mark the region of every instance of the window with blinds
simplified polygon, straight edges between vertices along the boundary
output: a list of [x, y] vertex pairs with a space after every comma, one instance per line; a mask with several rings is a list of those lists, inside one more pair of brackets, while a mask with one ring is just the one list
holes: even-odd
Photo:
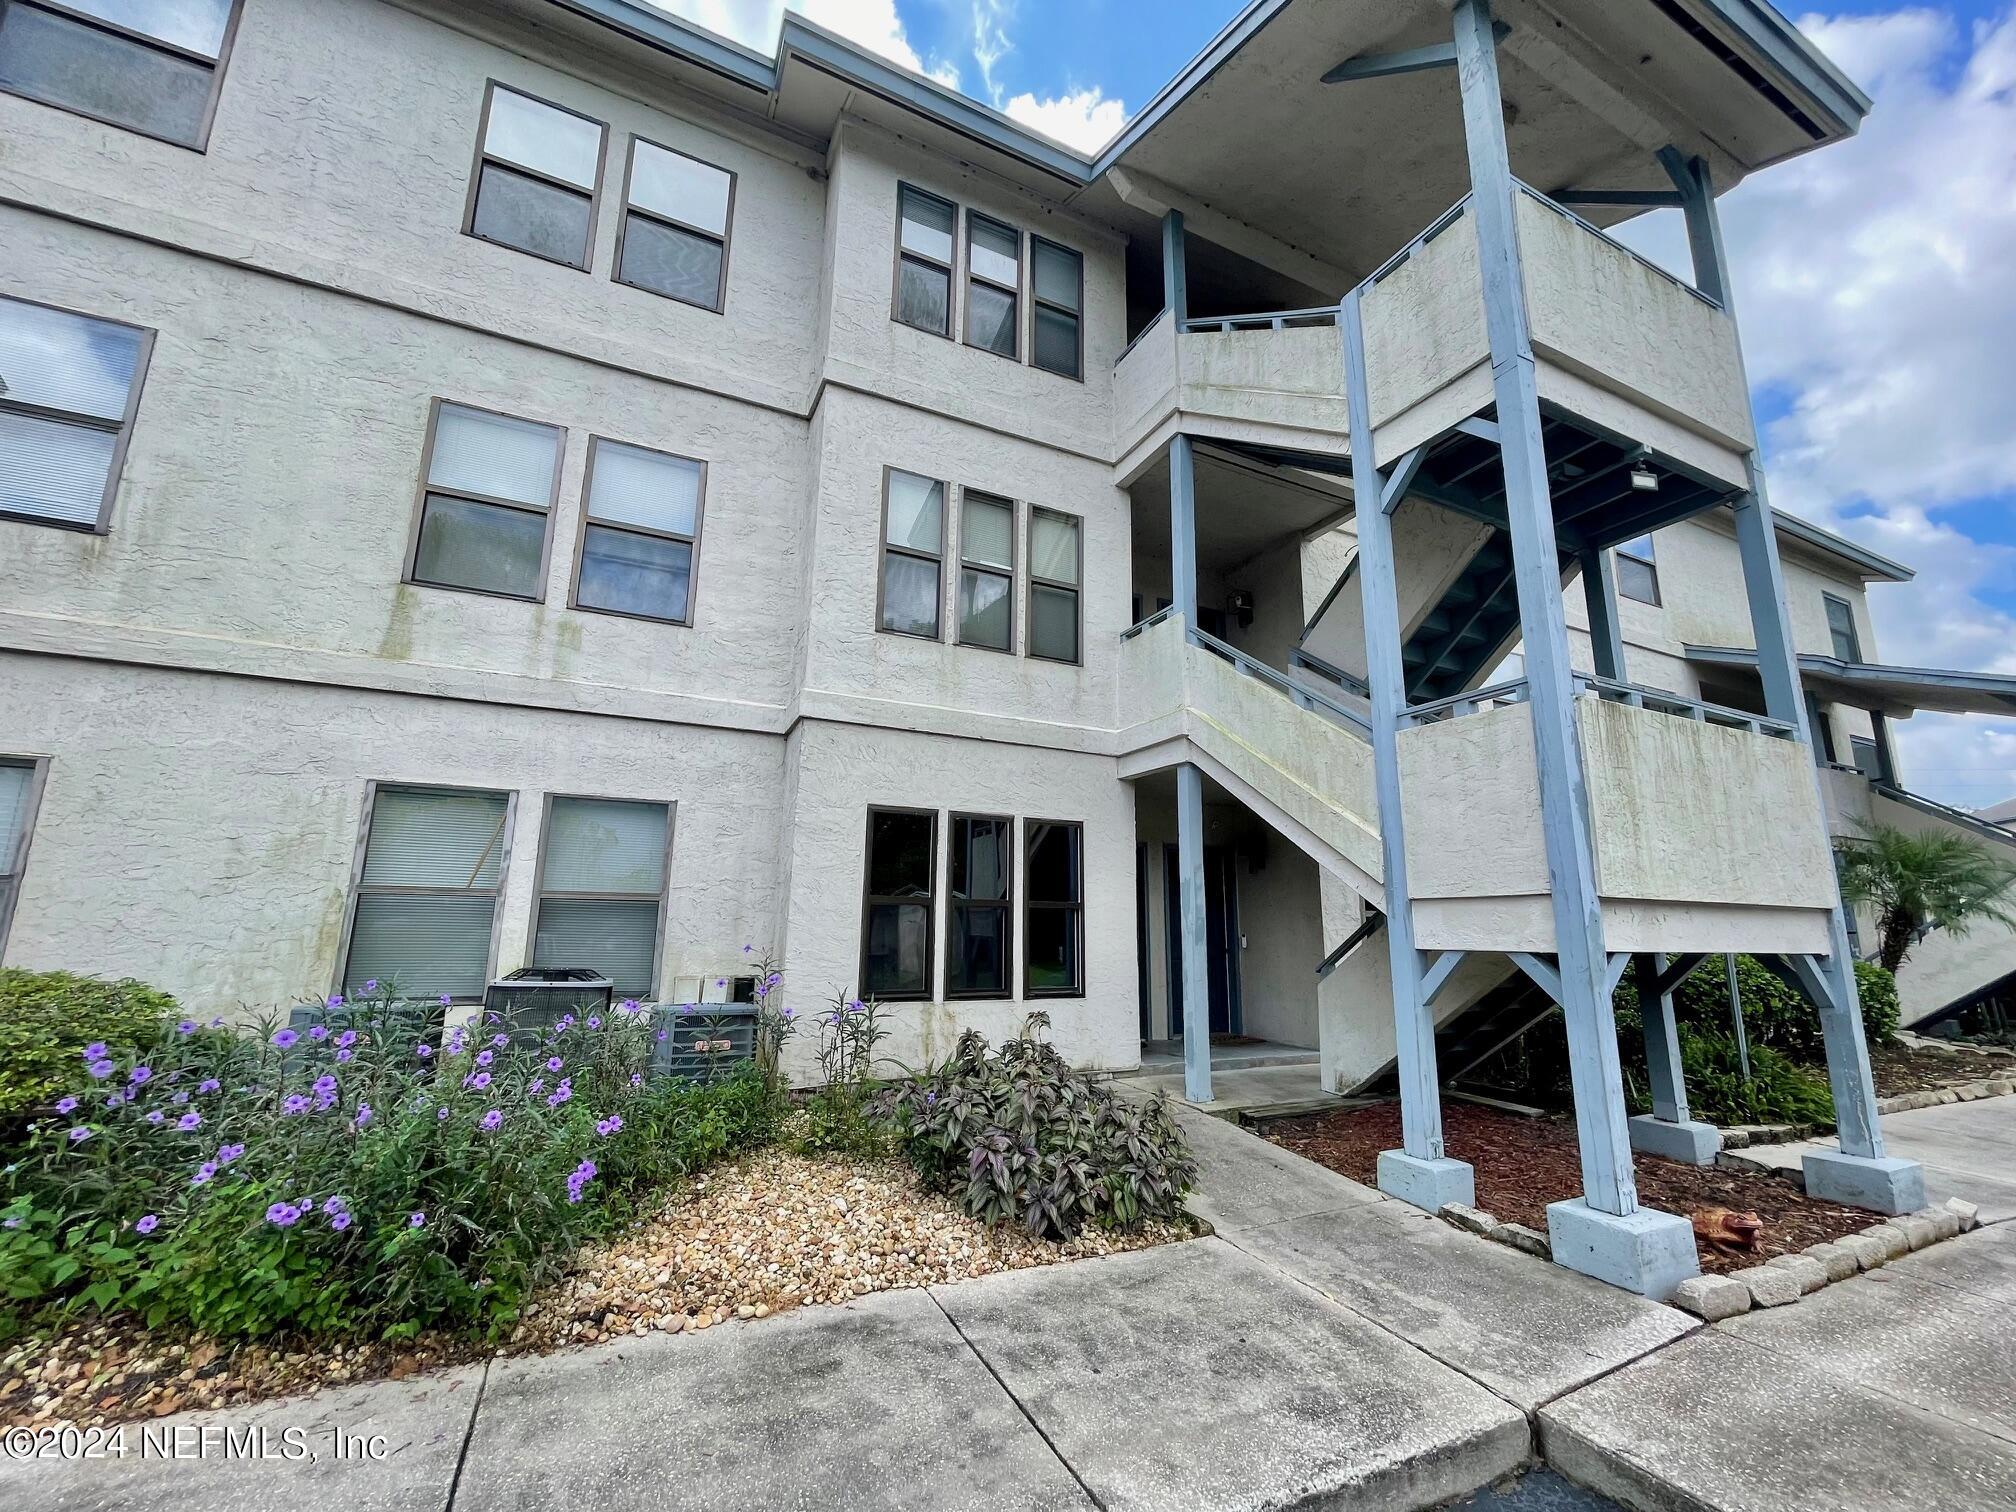
[[542, 847], [532, 962], [537, 967], [594, 969], [610, 979], [616, 996], [644, 999], [655, 997], [671, 823], [669, 804], [558, 796], [549, 800]]
[[4, 950], [26, 860], [33, 825], [39, 763], [28, 758], [0, 757], [0, 959], [4, 959]]
[[711, 311], [722, 310], [735, 181], [733, 173], [638, 137], [632, 139], [623, 226], [619, 234], [616, 281]]
[[604, 123], [493, 82], [489, 85], [464, 225], [467, 234], [581, 270], [590, 267], [594, 221], [607, 128]]
[[478, 1001], [487, 986], [494, 919], [509, 841], [510, 794], [502, 792], [379, 785], [374, 792], [343, 977], [345, 992], [360, 993], [368, 980], [390, 985], [403, 997]]
[[692, 591], [706, 469], [702, 462], [599, 438], [591, 438], [574, 607], [686, 625], [691, 623]]
[[1083, 260], [1080, 253], [1033, 235], [1031, 259], [1034, 302], [1032, 360], [1035, 366], [1074, 379], [1083, 378]]
[[879, 600], [879, 628], [894, 633], [937, 639], [941, 636], [942, 561], [945, 529], [945, 483], [891, 468], [885, 474], [884, 533]]
[[1829, 631], [1832, 653], [1838, 660], [1857, 664], [1862, 660], [1859, 643], [1859, 636], [1852, 607], [1848, 601], [1830, 594], [1822, 594]]
[[151, 331], [18, 299], [0, 297], [0, 517], [102, 534], [107, 529], [152, 340]]
[[10, 0], [0, 6], [0, 90], [177, 145], [204, 150], [241, 0], [31, 0]]
[[432, 413], [409, 581], [542, 602], [551, 516], [557, 497], [564, 432], [560, 428], [437, 400]]

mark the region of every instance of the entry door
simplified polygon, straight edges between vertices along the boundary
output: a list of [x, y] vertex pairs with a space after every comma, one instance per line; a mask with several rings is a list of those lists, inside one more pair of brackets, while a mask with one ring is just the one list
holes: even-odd
[[[1206, 904], [1206, 961], [1211, 1034], [1234, 1034], [1241, 1031], [1239, 955], [1235, 947], [1238, 928], [1236, 884], [1232, 853], [1224, 847], [1207, 846], [1203, 857]], [[1165, 848], [1165, 889], [1168, 945], [1169, 1017], [1171, 1038], [1183, 1037], [1183, 984], [1181, 947], [1179, 847], [1168, 844]]]

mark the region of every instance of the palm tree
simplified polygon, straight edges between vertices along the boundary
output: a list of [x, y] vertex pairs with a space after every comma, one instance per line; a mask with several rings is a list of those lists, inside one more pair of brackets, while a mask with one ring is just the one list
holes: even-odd
[[1923, 933], [1940, 928], [1961, 936], [1975, 923], [1988, 919], [2016, 929], [2016, 872], [1980, 842], [1958, 834], [1908, 831], [1881, 824], [1870, 824], [1860, 836], [1840, 841], [1842, 893], [1850, 904], [1869, 904], [1877, 914], [1880, 938], [1879, 963], [1895, 973]]

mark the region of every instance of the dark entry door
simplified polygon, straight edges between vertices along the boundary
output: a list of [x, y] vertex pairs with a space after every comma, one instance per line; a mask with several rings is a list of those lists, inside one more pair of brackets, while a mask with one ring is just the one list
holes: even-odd
[[[1206, 903], [1206, 962], [1211, 1034], [1240, 1033], [1241, 1013], [1238, 952], [1234, 949], [1238, 930], [1236, 886], [1232, 853], [1224, 847], [1205, 847], [1204, 872]], [[1178, 848], [1169, 844], [1165, 848], [1165, 887], [1170, 989], [1169, 1018], [1171, 1038], [1183, 1036], [1183, 981], [1181, 951], [1180, 892]]]

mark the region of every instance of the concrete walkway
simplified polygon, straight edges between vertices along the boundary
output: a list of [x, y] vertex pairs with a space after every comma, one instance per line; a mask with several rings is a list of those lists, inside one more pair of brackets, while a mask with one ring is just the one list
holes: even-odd
[[[1880, 1119], [1888, 1154], [1920, 1161], [1925, 1167], [1928, 1202], [1935, 1207], [1954, 1195], [1979, 1204], [1984, 1223], [2016, 1218], [2016, 1097], [2004, 1096], [1914, 1110]], [[1834, 1147], [1831, 1142], [1811, 1142], [1751, 1147], [1734, 1153], [1735, 1157], [1782, 1169], [1799, 1170], [1803, 1154]]]

